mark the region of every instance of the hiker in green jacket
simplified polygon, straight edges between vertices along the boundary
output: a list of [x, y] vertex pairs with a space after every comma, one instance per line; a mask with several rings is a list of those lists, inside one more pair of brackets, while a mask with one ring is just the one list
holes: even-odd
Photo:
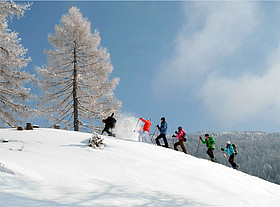
[[205, 134], [205, 140], [203, 140], [201, 136], [199, 138], [203, 144], [206, 144], [206, 146], [208, 150], [207, 149], [207, 154], [208, 154], [211, 160], [211, 161], [216, 162], [216, 158], [214, 156], [215, 145], [215, 141], [214, 138], [210, 137], [209, 134]]

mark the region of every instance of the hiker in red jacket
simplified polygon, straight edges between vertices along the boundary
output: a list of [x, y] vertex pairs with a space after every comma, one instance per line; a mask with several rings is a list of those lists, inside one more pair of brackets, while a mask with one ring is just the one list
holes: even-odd
[[143, 142], [143, 138], [145, 138], [148, 143], [151, 144], [151, 141], [149, 135], [151, 123], [151, 119], [146, 120], [140, 117], [140, 120], [144, 122], [145, 123], [142, 129], [143, 129], [143, 133], [140, 134], [138, 139], [140, 143], [142, 140]]

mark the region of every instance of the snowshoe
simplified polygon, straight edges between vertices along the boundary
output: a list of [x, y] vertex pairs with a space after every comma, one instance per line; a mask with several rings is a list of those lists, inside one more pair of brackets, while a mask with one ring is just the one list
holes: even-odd
[[238, 170], [239, 170], [237, 164], [234, 168], [233, 166], [233, 169]]
[[209, 159], [213, 162], [216, 162], [217, 164], [217, 162], [216, 158], [213, 158]]
[[109, 134], [108, 136], [116, 137], [116, 135], [114, 134]]

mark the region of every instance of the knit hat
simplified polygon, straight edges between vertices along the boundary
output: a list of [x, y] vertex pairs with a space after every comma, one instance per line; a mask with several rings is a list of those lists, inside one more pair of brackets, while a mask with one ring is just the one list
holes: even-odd
[[165, 121], [165, 117], [162, 117], [161, 120]]
[[230, 141], [227, 141], [226, 144], [230, 144]]
[[182, 127], [180, 126], [179, 125], [178, 130], [182, 130]]

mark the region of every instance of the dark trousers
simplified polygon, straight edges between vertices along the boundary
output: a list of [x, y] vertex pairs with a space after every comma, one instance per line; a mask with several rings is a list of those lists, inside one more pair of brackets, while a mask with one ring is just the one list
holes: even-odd
[[104, 134], [102, 133], [107, 132], [107, 133], [110, 137], [112, 134], [109, 129], [112, 127], [106, 126], [105, 127], [102, 131], [101, 134]]
[[229, 158], [229, 160], [228, 160], [230, 164], [231, 164], [234, 169], [238, 168], [237, 167], [237, 165], [234, 160], [235, 156], [233, 153]]
[[180, 140], [174, 144], [174, 148], [177, 152], [178, 150], [178, 145], [180, 145], [184, 153], [187, 154], [186, 149], [184, 143], [184, 141], [182, 140]]
[[166, 137], [166, 135], [164, 134], [160, 134], [156, 139], [156, 144], [160, 146], [161, 146], [160, 141], [159, 143], [159, 139], [163, 138], [163, 140], [165, 144], [164, 146], [167, 148], [169, 147], [168, 144]]
[[214, 159], [214, 149], [211, 148], [211, 147], [207, 150], [207, 154], [208, 154], [210, 158]]

